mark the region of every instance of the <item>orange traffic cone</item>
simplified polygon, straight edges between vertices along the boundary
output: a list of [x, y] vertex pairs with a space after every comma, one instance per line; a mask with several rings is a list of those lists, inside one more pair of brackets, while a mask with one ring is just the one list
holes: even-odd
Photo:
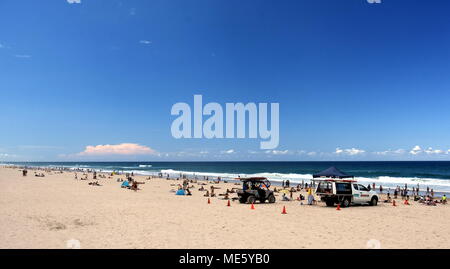
[[207, 203], [210, 204], [211, 202], [210, 203], [210, 199], [209, 197]]
[[230, 201], [229, 199], [227, 205], [229, 208], [231, 206]]
[[395, 206], [396, 206], [396, 201], [394, 199], [392, 205]]
[[253, 202], [251, 205], [251, 209], [254, 210], [255, 208]]
[[339, 203], [336, 208], [336, 210], [341, 210], [340, 205]]
[[406, 205], [410, 205], [408, 201], [408, 200], [405, 199], [404, 204]]
[[281, 214], [287, 214], [285, 206], [283, 206], [283, 209]]

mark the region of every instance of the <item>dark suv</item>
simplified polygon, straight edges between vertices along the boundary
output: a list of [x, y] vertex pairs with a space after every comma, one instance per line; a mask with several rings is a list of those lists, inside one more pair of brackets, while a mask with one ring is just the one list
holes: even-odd
[[263, 204], [266, 200], [270, 203], [274, 203], [276, 200], [272, 190], [269, 190], [270, 185], [271, 185], [267, 178], [263, 177], [254, 177], [250, 178], [240, 178], [243, 184], [243, 189], [237, 191], [240, 203], [246, 203], [251, 204], [257, 201]]

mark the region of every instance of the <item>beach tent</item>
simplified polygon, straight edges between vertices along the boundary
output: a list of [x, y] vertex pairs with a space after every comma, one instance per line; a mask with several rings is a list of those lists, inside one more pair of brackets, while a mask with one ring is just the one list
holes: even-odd
[[185, 191], [182, 189], [181, 189], [177, 191], [176, 194], [177, 195], [185, 195]]
[[341, 179], [346, 178], [354, 178], [354, 176], [353, 175], [349, 175], [341, 171], [335, 167], [334, 166], [325, 170], [313, 175], [313, 178], [318, 178], [322, 177], [331, 178], [337, 178]]
[[128, 181], [124, 181], [121, 185], [121, 187], [129, 187], [129, 182]]

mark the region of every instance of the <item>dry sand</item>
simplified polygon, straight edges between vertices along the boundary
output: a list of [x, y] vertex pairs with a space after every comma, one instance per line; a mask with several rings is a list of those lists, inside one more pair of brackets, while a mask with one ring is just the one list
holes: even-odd
[[[146, 181], [137, 192], [121, 188], [116, 176], [112, 179], [99, 179], [101, 186], [89, 186], [88, 181], [74, 180], [74, 173], [46, 173], [44, 178], [35, 177], [34, 172], [30, 170], [27, 177], [23, 177], [18, 169], [0, 167], [0, 248], [66, 248], [68, 239], [80, 240], [81, 248], [266, 248], [366, 248], [368, 240], [377, 239], [383, 248], [450, 248], [450, 238], [447, 222], [450, 218], [450, 205], [427, 206], [414, 202], [409, 206], [400, 203], [395, 207], [381, 203], [377, 206], [355, 206], [338, 211], [321, 203], [315, 206], [302, 205], [298, 202], [281, 202], [280, 196], [275, 204], [255, 204], [256, 210], [250, 210], [250, 205], [231, 202], [231, 207], [226, 207], [227, 201], [214, 197], [209, 205], [197, 183], [192, 191], [193, 196], [177, 196], [171, 191], [181, 181], [161, 179], [145, 180], [145, 177], [135, 177], [139, 181]], [[213, 184], [220, 187], [219, 193], [236, 186], [230, 183]], [[280, 214], [284, 205], [288, 211], [286, 215]]]

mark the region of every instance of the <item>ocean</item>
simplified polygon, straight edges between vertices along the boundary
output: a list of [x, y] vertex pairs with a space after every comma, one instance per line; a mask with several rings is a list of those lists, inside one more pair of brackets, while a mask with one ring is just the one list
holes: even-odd
[[365, 184], [374, 183], [378, 186], [390, 187], [403, 186], [407, 183], [410, 188], [415, 187], [419, 184], [422, 190], [428, 186], [436, 191], [450, 192], [450, 161], [390, 161], [388, 162], [16, 162], [7, 164], [34, 167], [64, 167], [70, 169], [93, 169], [99, 171], [110, 172], [115, 171], [126, 172], [144, 175], [155, 175], [161, 172], [170, 174], [172, 176], [179, 176], [181, 172], [191, 177], [195, 175], [199, 177], [207, 176], [211, 179], [219, 177], [223, 179], [232, 179], [238, 176], [244, 177], [249, 176], [263, 176], [276, 183], [289, 179], [291, 184], [311, 181], [313, 174], [333, 166], [344, 172], [355, 176], [358, 181]]

